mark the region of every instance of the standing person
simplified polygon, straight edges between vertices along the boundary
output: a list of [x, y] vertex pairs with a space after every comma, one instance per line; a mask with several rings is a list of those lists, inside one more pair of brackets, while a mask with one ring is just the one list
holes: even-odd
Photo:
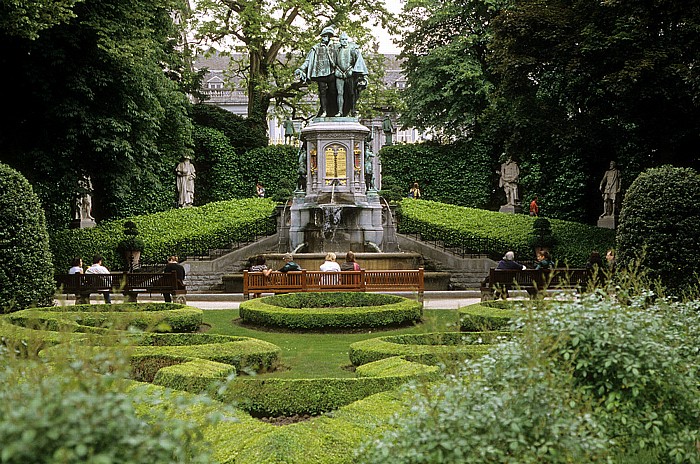
[[421, 197], [421, 193], [419, 187], [419, 183], [415, 182], [410, 189], [408, 194], [408, 198], [413, 198], [418, 199]]
[[[177, 277], [178, 285], [179, 286], [185, 287], [184, 281], [186, 273], [184, 268], [179, 262], [177, 255], [170, 256], [166, 265], [164, 269], [164, 273], [167, 274], [174, 272], [176, 272]], [[166, 302], [172, 302], [172, 293], [163, 293], [165, 303]]]
[[510, 269], [525, 270], [526, 266], [514, 260], [514, 251], [508, 251], [500, 261], [497, 265], [496, 269]]
[[[93, 258], [93, 264], [85, 270], [85, 274], [110, 274], [110, 272], [103, 264], [103, 258], [99, 255], [95, 255]], [[98, 291], [102, 293], [104, 300], [106, 304], [111, 304], [111, 300], [110, 289]]]
[[264, 198], [265, 196], [265, 189], [261, 182], [257, 182], [256, 185], [256, 192], [258, 197], [260, 198]]
[[538, 197], [536, 194], [533, 199], [530, 203], [529, 210], [529, 215], [532, 216], [537, 217], [539, 214], [539, 206], [537, 202], [538, 201]]
[[278, 270], [284, 273], [291, 271], [302, 271], [301, 267], [293, 261], [293, 257], [291, 253], [286, 253], [282, 256], [285, 263], [283, 267]]
[[322, 30], [320, 43], [313, 46], [309, 52], [304, 62], [299, 68], [295, 70], [295, 75], [300, 81], [305, 83], [310, 80], [316, 81], [318, 85], [320, 107], [318, 113], [318, 117], [326, 117], [328, 110], [328, 97], [329, 85], [335, 81], [335, 73], [334, 53], [330, 43], [331, 37], [335, 36], [335, 31], [333, 27], [329, 26]]
[[176, 168], [178, 197], [178, 206], [181, 208], [189, 207], [193, 206], [194, 200], [194, 180], [196, 177], [195, 169], [191, 162], [190, 155], [184, 154]]
[[537, 254], [537, 261], [535, 269], [552, 269], [554, 266], [554, 264], [550, 257], [549, 251], [542, 251]]
[[599, 187], [600, 191], [601, 191], [604, 204], [604, 210], [600, 218], [607, 216], [615, 216], [616, 212], [618, 195], [620, 192], [620, 173], [616, 166], [615, 162], [611, 160], [609, 170], [606, 171]]
[[71, 267], [68, 272], [68, 274], [82, 274], [84, 273], [83, 268], [83, 263], [81, 258], [77, 257], [72, 259], [71, 263]]
[[516, 162], [512, 158], [511, 156], [508, 156], [507, 160], [501, 164], [500, 171], [496, 172], [500, 174], [499, 183], [499, 187], [503, 187], [506, 197], [506, 205], [510, 205], [514, 206], [519, 204], [518, 184], [519, 180], [519, 168]]
[[361, 269], [359, 264], [355, 260], [355, 253], [349, 250], [346, 254], [346, 258], [344, 263], [339, 266], [342, 271], [358, 271]]

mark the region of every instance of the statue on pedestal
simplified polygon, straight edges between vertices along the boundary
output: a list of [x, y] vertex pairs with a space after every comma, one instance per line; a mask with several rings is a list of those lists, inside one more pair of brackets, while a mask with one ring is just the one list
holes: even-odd
[[506, 162], [502, 163], [500, 170], [495, 172], [500, 174], [499, 182], [499, 186], [504, 189], [506, 197], [506, 205], [511, 206], [515, 206], [519, 204], [518, 184], [519, 180], [519, 168], [516, 162], [512, 159], [509, 155]]
[[393, 140], [392, 140], [394, 128], [390, 118], [387, 114], [383, 119], [382, 126], [382, 130], [385, 135], [385, 145], [393, 145]]
[[178, 198], [178, 206], [181, 208], [193, 206], [194, 200], [194, 180], [196, 177], [195, 169], [191, 162], [191, 159], [189, 155], [183, 155], [180, 163], [176, 166]]
[[365, 153], [364, 164], [366, 190], [375, 189], [373, 176], [374, 166], [374, 160], [376, 155], [372, 152], [370, 144], [371, 139], [366, 139], [364, 147]]
[[334, 83], [335, 79], [335, 73], [334, 52], [330, 40], [335, 34], [333, 27], [327, 26], [321, 33], [321, 41], [312, 47], [308, 54], [304, 62], [295, 72], [295, 76], [302, 82], [306, 82], [310, 80], [316, 81], [318, 85], [320, 107], [318, 113], [318, 117], [326, 117], [328, 110], [328, 98], [329, 84]]
[[610, 168], [605, 173], [599, 187], [601, 192], [604, 205], [604, 210], [600, 217], [601, 218], [608, 216], [615, 216], [617, 213], [617, 205], [618, 195], [620, 192], [620, 172], [616, 167], [616, 163], [613, 161], [610, 162]]

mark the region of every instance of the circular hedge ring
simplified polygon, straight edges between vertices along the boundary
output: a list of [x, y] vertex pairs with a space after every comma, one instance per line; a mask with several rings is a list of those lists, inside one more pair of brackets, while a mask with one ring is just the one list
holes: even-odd
[[131, 328], [161, 332], [196, 332], [202, 324], [202, 310], [180, 304], [166, 303], [125, 303], [123, 304], [92, 304], [68, 306], [59, 306], [29, 309], [13, 313], [8, 316], [8, 320], [13, 324], [32, 329], [75, 332], [105, 332], [109, 330], [124, 330]]
[[240, 303], [240, 317], [244, 322], [260, 326], [305, 330], [368, 328], [407, 325], [421, 320], [422, 303], [411, 299], [391, 295], [357, 292], [329, 292], [327, 293], [293, 293], [256, 299]]
[[470, 333], [458, 332], [442, 332], [438, 333], [413, 334], [379, 337], [358, 342], [351, 344], [349, 356], [353, 365], [360, 366], [367, 363], [394, 356], [400, 356], [407, 360], [429, 364], [435, 364], [447, 360], [459, 360], [467, 358], [476, 358], [488, 352], [492, 345], [504, 340], [511, 336], [511, 332], [474, 332]]

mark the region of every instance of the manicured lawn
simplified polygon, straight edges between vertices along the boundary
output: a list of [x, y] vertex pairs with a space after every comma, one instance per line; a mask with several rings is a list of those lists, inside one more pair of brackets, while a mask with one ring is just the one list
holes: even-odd
[[285, 368], [263, 376], [291, 378], [353, 377], [354, 373], [344, 368], [350, 365], [348, 354], [349, 346], [354, 342], [388, 334], [396, 335], [401, 334], [450, 331], [456, 331], [458, 326], [458, 310], [425, 310], [423, 322], [414, 326], [392, 330], [376, 330], [351, 333], [296, 333], [255, 330], [238, 325], [239, 312], [235, 309], [230, 310], [205, 310], [203, 321], [211, 326], [209, 333], [251, 337], [274, 343], [282, 349], [282, 362]]

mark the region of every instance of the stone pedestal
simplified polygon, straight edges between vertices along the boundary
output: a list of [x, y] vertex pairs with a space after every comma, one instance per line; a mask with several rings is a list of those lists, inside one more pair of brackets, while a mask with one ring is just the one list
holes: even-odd
[[73, 219], [70, 224], [70, 228], [91, 228], [96, 226], [96, 223], [94, 219]]
[[617, 223], [617, 219], [615, 216], [609, 215], [611, 216], [606, 216], [600, 217], [597, 223], [597, 226], [601, 228], [616, 229]]
[[512, 214], [518, 214], [522, 213], [522, 207], [519, 205], [504, 205], [499, 208], [499, 212], [503, 213]]
[[[301, 131], [306, 144], [307, 172], [306, 190], [295, 192], [289, 211], [288, 238], [280, 238], [289, 244], [290, 251], [319, 252], [366, 251], [389, 251], [382, 248], [384, 240], [385, 221], [383, 217], [383, 206], [375, 189], [367, 190], [364, 176], [365, 140], [370, 131], [353, 117], [332, 117], [328, 118], [317, 118]], [[283, 225], [288, 219], [282, 218]]]

